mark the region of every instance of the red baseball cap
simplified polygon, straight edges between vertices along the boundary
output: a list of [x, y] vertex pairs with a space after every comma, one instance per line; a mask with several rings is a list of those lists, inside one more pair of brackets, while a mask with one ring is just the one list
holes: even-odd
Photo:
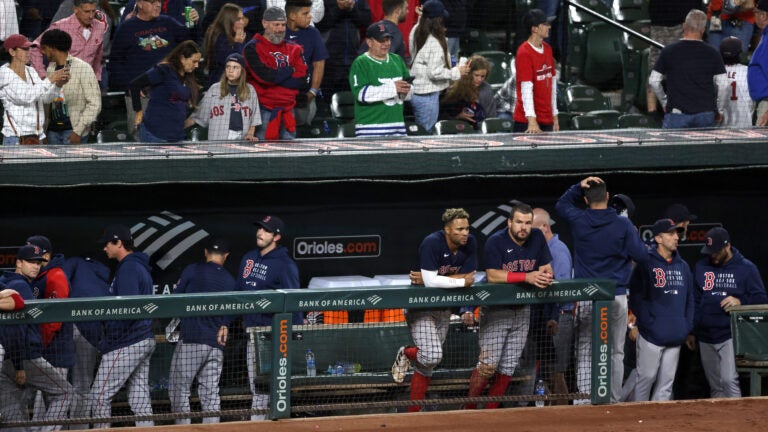
[[27, 48], [31, 47], [35, 47], [38, 45], [29, 41], [24, 35], [18, 34], [13, 34], [6, 38], [3, 44], [3, 48], [7, 51], [11, 49]]

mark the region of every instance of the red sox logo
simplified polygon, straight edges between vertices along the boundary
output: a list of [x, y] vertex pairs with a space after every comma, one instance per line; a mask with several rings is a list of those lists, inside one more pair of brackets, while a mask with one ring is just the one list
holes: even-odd
[[[713, 289], [714, 288], [715, 274], [714, 272], [705, 272], [704, 275], [704, 286], [701, 288], [705, 291], [709, 291]], [[711, 238], [708, 238], [708, 245], [712, 246], [711, 245]]]
[[290, 66], [289, 61], [289, 56], [280, 52], [273, 52], [272, 55], [275, 59], [276, 63], [276, 67], [279, 69], [280, 68], [289, 67]]
[[243, 278], [247, 278], [249, 276], [254, 265], [254, 261], [250, 259], [248, 259], [244, 268], [242, 276]]
[[655, 279], [654, 287], [658, 288], [662, 288], [666, 286], [666, 282], [665, 273], [663, 269], [657, 268], [653, 268]]

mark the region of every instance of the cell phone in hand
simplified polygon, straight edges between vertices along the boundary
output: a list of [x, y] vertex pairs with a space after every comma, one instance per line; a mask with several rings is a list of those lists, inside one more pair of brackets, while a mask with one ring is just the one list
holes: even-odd
[[67, 61], [66, 59], [65, 68], [68, 70], [70, 70], [72, 61], [68, 59]]
[[403, 81], [405, 81], [409, 83], [410, 85], [415, 80], [415, 76], [410, 76], [403, 78]]

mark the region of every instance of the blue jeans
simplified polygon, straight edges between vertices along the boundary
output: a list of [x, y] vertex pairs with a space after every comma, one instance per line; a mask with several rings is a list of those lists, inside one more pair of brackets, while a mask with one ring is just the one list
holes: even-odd
[[[260, 141], [265, 140], [266, 131], [269, 121], [272, 117], [270, 109], [260, 106], [261, 118], [262, 122], [261, 126], [257, 128], [256, 135]], [[284, 124], [280, 124], [279, 139], [282, 140], [296, 140], [296, 132], [290, 132], [285, 129]]]
[[[65, 131], [47, 131], [46, 134], [48, 138], [50, 144], [56, 145], [61, 144], [71, 144], [69, 138], [73, 130], [67, 130]], [[81, 140], [80, 143], [83, 144], [87, 143], [88, 139], [88, 134], [81, 136]]]
[[19, 137], [15, 136], [3, 136], [3, 145], [19, 145]]
[[458, 63], [460, 48], [460, 37], [447, 37], [447, 44], [448, 54]]
[[715, 126], [715, 113], [711, 111], [694, 114], [670, 113], [665, 114], [663, 121], [663, 128], [666, 129], [703, 128]]
[[146, 127], [142, 123], [138, 127], [139, 137], [139, 141], [145, 143], [167, 143], [168, 141], [164, 139], [158, 137], [148, 131]]
[[422, 94], [413, 94], [411, 102], [416, 123], [432, 134], [434, 131], [434, 126], [438, 119], [439, 111], [439, 92], [432, 92], [434, 93]]
[[720, 44], [722, 40], [731, 36], [736, 37], [742, 42], [742, 51], [747, 53], [752, 34], [753, 36], [754, 25], [745, 21], [741, 21], [741, 26], [736, 26], [732, 25], [730, 20], [724, 20], [722, 23], [722, 31], [718, 32], [709, 32], [709, 22], [707, 25], [707, 43], [719, 51]]

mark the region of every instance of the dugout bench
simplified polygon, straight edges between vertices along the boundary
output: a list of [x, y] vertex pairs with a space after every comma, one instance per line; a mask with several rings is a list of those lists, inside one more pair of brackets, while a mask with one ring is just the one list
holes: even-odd
[[731, 327], [736, 360], [737, 372], [749, 374], [750, 382], [750, 396], [762, 396], [762, 380], [764, 376], [768, 376], [768, 305], [748, 305], [746, 306], [738, 306], [730, 310], [731, 316]]

